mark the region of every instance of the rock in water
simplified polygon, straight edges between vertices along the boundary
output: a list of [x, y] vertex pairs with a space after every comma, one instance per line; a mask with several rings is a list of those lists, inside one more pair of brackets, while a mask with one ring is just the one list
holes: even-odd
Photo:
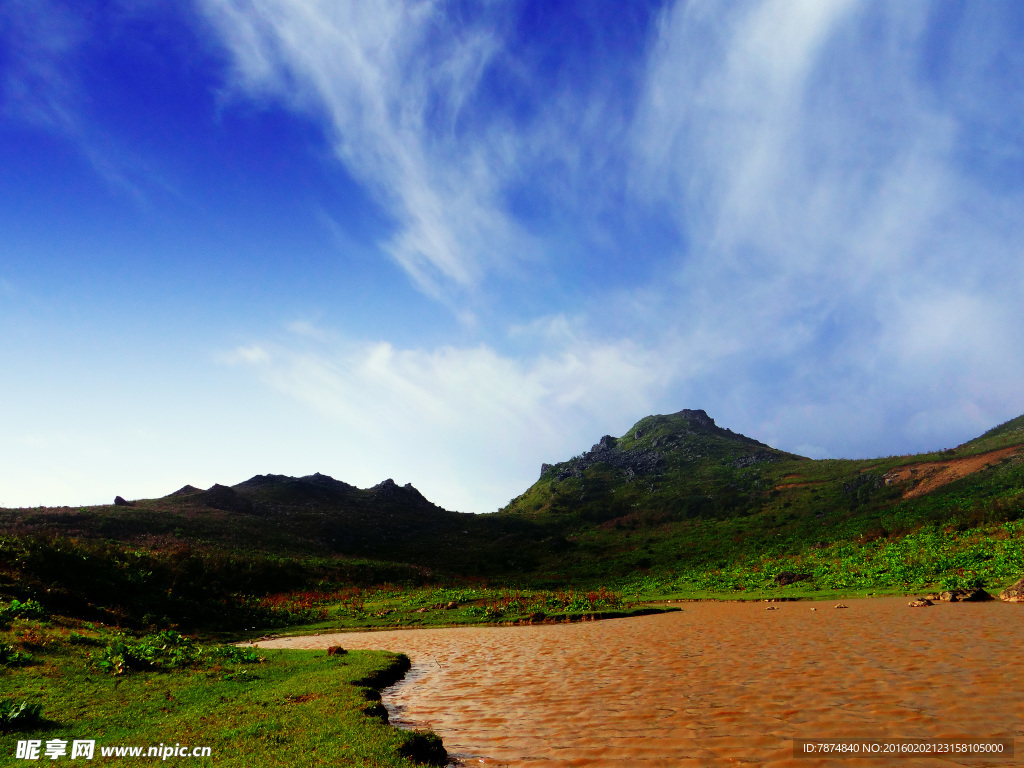
[[1019, 603], [1024, 602], [1024, 577], [1017, 581], [1017, 582], [1001, 592], [999, 596], [1002, 601], [1009, 602]]
[[920, 599], [916, 599], [908, 603], [908, 606], [913, 608], [930, 606], [934, 603], [928, 599], [922, 598]]
[[991, 595], [981, 588], [974, 588], [970, 589], [958, 589], [946, 591], [939, 594], [939, 599], [943, 601], [954, 602], [975, 601], [985, 601], [993, 599]]

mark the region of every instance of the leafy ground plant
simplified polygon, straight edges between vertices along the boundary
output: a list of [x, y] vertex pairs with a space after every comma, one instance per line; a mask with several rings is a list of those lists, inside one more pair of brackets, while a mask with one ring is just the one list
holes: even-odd
[[12, 645], [0, 642], [0, 666], [21, 666], [33, 663], [36, 659], [29, 653], [20, 651]]
[[49, 617], [49, 613], [38, 601], [30, 599], [25, 601], [21, 601], [17, 599], [13, 599], [9, 604], [0, 606], [0, 623], [5, 623], [17, 618], [44, 620]]
[[39, 725], [43, 721], [41, 705], [23, 701], [4, 699], [0, 701], [0, 731], [18, 731], [30, 729]]
[[131, 671], [163, 671], [209, 665], [213, 663], [246, 664], [260, 663], [263, 659], [254, 648], [245, 648], [227, 645], [223, 646], [203, 646], [173, 630], [165, 630], [158, 633], [136, 638], [120, 632], [111, 638], [102, 652], [94, 656], [95, 664], [101, 670], [119, 675]]

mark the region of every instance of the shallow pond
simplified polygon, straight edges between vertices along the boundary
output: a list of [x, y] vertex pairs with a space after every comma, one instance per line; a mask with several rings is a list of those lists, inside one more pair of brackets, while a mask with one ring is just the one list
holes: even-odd
[[[488, 628], [462, 628], [348, 633], [267, 641], [265, 647], [319, 648], [335, 645], [407, 652], [415, 665], [406, 680], [390, 690], [384, 700], [401, 724], [435, 729], [450, 752], [468, 764], [518, 767], [623, 766], [845, 766], [1024, 765], [1024, 606], [997, 602], [949, 604], [911, 610], [905, 597], [845, 601], [847, 608], [834, 608], [835, 603], [684, 603], [679, 613], [586, 623]], [[968, 757], [873, 759], [793, 757], [793, 739], [983, 738], [1017, 737], [1015, 760]]]

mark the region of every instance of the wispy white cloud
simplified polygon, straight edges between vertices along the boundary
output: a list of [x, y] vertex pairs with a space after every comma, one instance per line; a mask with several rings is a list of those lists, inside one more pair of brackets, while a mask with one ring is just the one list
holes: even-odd
[[80, 95], [68, 64], [87, 37], [87, 27], [78, 16], [67, 9], [46, 0], [31, 3], [24, 0], [12, 0], [0, 7], [0, 27], [7, 51], [5, 66], [1, 79], [4, 117], [63, 130], [76, 122], [71, 110]]
[[534, 480], [541, 460], [564, 460], [581, 449], [595, 422], [625, 430], [632, 422], [621, 414], [646, 413], [673, 375], [674, 361], [655, 358], [651, 351], [627, 341], [612, 342], [589, 339], [578, 331], [570, 344], [556, 343], [550, 352], [523, 359], [503, 355], [487, 346], [398, 349], [385, 342], [366, 343], [302, 344], [291, 338], [274, 343], [240, 347], [223, 359], [253, 366], [254, 374], [285, 395], [311, 407], [331, 423], [338, 437], [326, 461], [345, 468], [347, 478], [378, 477], [383, 470], [410, 480], [433, 500], [467, 511], [491, 511]]
[[[172, 192], [163, 179], [155, 178], [146, 164], [131, 149], [119, 144], [104, 130], [91, 123], [87, 114], [89, 95], [80, 77], [80, 64], [84, 48], [94, 41], [96, 34], [96, 14], [74, 6], [49, 0], [11, 0], [0, 5], [0, 33], [6, 48], [5, 66], [0, 71], [0, 114], [4, 119], [56, 134], [73, 144], [97, 174], [111, 188], [131, 199], [136, 205], [145, 205], [147, 201], [141, 176]], [[121, 5], [115, 3], [107, 12], [115, 16]]]
[[249, 344], [251, 345], [241, 346], [229, 352], [223, 354], [219, 356], [220, 362], [230, 364], [240, 363], [255, 364], [269, 363], [271, 360], [271, 355], [264, 347], [257, 344]]
[[201, 5], [229, 51], [234, 73], [234, 87], [247, 97], [276, 99], [325, 119], [337, 156], [374, 194], [396, 220], [397, 230], [385, 248], [425, 292], [443, 300], [478, 289], [486, 274], [528, 248], [528, 240], [500, 203], [504, 185], [515, 169], [517, 138], [496, 123], [480, 122], [469, 107], [484, 71], [502, 46], [484, 6], [482, 20], [468, 24], [448, 18], [442, 3], [386, 0], [371, 3], [312, 0], [273, 0], [256, 5], [236, 0], [202, 0]]

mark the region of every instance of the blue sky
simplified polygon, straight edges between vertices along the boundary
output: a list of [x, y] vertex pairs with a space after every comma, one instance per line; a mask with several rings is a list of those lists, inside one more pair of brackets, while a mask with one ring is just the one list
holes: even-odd
[[703, 407], [722, 425], [811, 457], [867, 457], [950, 447], [1024, 411], [1024, 50], [1024, 9], [1019, 3], [802, 1], [726, 2], [345, 2], [341, 0], [115, 0], [101, 3], [2, 0], [0, 18], [0, 506], [84, 504], [163, 495], [184, 484], [236, 483], [258, 473], [328, 474], [364, 488], [390, 476], [451, 509], [491, 512], [533, 483], [541, 463], [563, 460], [650, 414]]

